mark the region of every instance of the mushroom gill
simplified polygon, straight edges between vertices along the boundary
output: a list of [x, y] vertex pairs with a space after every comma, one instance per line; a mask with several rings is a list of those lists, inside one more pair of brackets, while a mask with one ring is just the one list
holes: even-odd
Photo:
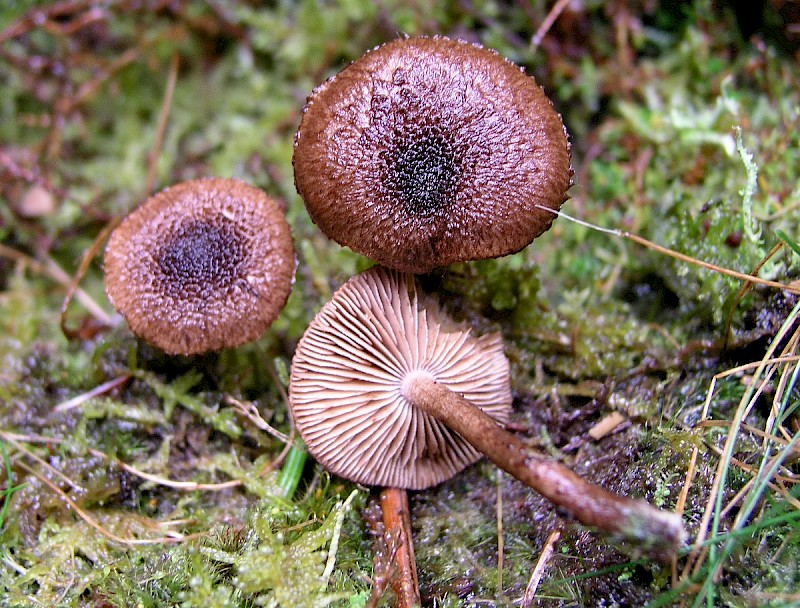
[[451, 321], [434, 301], [418, 290], [412, 277], [377, 268], [349, 280], [315, 318], [297, 348], [292, 365], [290, 395], [294, 421], [312, 455], [331, 472], [361, 483], [413, 489], [427, 488], [451, 477], [482, 456], [468, 442], [406, 399], [404, 386], [418, 376], [431, 378], [463, 396], [502, 424], [510, 416], [509, 366], [498, 334], [473, 337], [467, 328]]

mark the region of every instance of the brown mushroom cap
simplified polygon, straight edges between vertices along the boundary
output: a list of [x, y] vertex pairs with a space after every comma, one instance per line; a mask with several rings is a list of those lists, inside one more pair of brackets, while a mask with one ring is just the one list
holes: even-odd
[[153, 196], [130, 214], [111, 234], [104, 258], [106, 292], [112, 304], [126, 319], [135, 334], [168, 353], [189, 355], [236, 346], [255, 339], [264, 333], [281, 311], [290, 293], [295, 267], [294, 249], [288, 224], [278, 203], [260, 190], [236, 179], [210, 178], [179, 183]]
[[477, 45], [441, 37], [402, 38], [373, 49], [313, 91], [306, 104], [296, 137], [293, 161], [296, 186], [314, 222], [332, 239], [397, 270], [421, 273], [453, 262], [495, 257], [517, 252], [550, 227], [555, 215], [539, 208], [560, 209], [571, 182], [570, 147], [562, 119], [532, 77], [496, 52]]
[[425, 376], [461, 395], [502, 423], [510, 416], [509, 366], [498, 334], [473, 337], [467, 328], [450, 320], [437, 303], [418, 290], [413, 277], [375, 266], [345, 283], [317, 315], [299, 343], [293, 359], [289, 392], [294, 421], [312, 455], [329, 471], [358, 483], [420, 489], [445, 481], [482, 456], [459, 435], [413, 405], [405, 396], [404, 384]]

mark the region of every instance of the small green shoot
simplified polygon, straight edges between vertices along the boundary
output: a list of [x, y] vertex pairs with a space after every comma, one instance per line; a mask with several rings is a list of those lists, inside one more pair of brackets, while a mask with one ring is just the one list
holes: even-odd
[[290, 499], [293, 497], [302, 475], [307, 458], [307, 452], [303, 443], [300, 439], [295, 439], [287, 455], [282, 467], [278, 483], [285, 498]]
[[6, 485], [0, 492], [3, 503], [0, 509], [0, 533], [5, 526], [7, 514], [10, 508], [11, 499], [14, 493], [20, 490], [25, 485], [13, 485], [12, 481], [13, 477], [13, 470], [11, 466], [11, 461], [4, 441], [0, 438], [0, 453], [3, 459]]
[[776, 235], [800, 257], [800, 244], [790, 238], [783, 230], [777, 229], [775, 232]]

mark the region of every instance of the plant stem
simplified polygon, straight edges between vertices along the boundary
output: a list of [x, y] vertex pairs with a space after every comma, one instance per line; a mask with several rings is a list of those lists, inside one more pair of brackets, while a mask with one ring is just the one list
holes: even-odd
[[685, 541], [685, 531], [679, 515], [654, 508], [645, 501], [618, 496], [590, 483], [561, 464], [536, 453], [515, 436], [502, 428], [488, 415], [465, 399], [421, 373], [404, 385], [404, 393], [413, 403], [457, 432], [498, 466], [574, 516], [582, 524], [596, 528], [621, 540], [630, 541], [653, 556], [666, 561], [670, 559]]

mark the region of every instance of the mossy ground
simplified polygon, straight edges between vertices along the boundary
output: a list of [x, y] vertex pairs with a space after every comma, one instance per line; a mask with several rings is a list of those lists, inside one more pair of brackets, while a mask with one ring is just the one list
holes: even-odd
[[[375, 543], [362, 517], [371, 496], [361, 489], [341, 519], [352, 486], [307, 465], [296, 496], [284, 498], [278, 471], [263, 473], [284, 445], [233, 412], [232, 402], [254, 402], [263, 418], [284, 433], [289, 427], [280, 385], [304, 327], [336, 287], [370, 263], [324, 239], [310, 221], [292, 183], [292, 137], [310, 89], [367, 49], [399, 34], [440, 33], [482, 42], [527, 67], [552, 97], [573, 136], [575, 182], [565, 212], [604, 227], [624, 229], [708, 262], [749, 273], [780, 240], [796, 247], [800, 198], [800, 72], [790, 26], [781, 22], [776, 1], [753, 40], [746, 39], [727, 3], [587, 2], [570, 7], [537, 48], [529, 42], [551, 3], [346, 1], [338, 2], [217, 3], [161, 2], [63, 3], [61, 12], [30, 12], [37, 2], [0, 2], [0, 242], [6, 247], [0, 260], [0, 491], [0, 606], [365, 606], [370, 596]], [[797, 302], [795, 295], [757, 288], [738, 299], [739, 282], [560, 218], [550, 231], [522, 253], [498, 260], [458, 265], [424, 279], [453, 313], [481, 331], [501, 330], [513, 368], [516, 428], [579, 472], [610, 489], [674, 508], [690, 466], [695, 472], [684, 509], [691, 535], [699, 529], [727, 430], [722, 426], [696, 427], [714, 374], [759, 358]], [[177, 81], [155, 167], [155, 188], [203, 175], [237, 176], [284, 200], [299, 254], [297, 281], [285, 313], [262, 340], [232, 351], [191, 359], [167, 357], [133, 339], [123, 324], [99, 333], [82, 303], [72, 301], [67, 318], [81, 338], [68, 341], [58, 327], [63, 290], [54, 267], [71, 274], [104, 226], [142, 201], [172, 57], [177, 57]], [[517, 605], [548, 535], [564, 526], [533, 606], [760, 605], [797, 601], [799, 544], [792, 462], [781, 469], [783, 487], [761, 494], [743, 535], [725, 537], [737, 510], [720, 516], [708, 564], [686, 585], [672, 586], [670, 568], [628, 555], [562, 519], [547, 502], [484, 462], [433, 490], [412, 494], [413, 523], [423, 602], [432, 605]], [[757, 434], [742, 432], [722, 495], [728, 499], [748, 484], [765, 446]], [[729, 421], [748, 386], [744, 373], [718, 382], [709, 417]], [[787, 245], [761, 268], [761, 276], [787, 282], [799, 275], [800, 252]], [[792, 375], [785, 385], [768, 382], [772, 394], [786, 394], [781, 421], [791, 430], [799, 391]], [[80, 286], [109, 313], [97, 256]], [[619, 431], [595, 441], [587, 431], [614, 410], [628, 421]], [[746, 417], [752, 429], [769, 418], [768, 391]], [[502, 495], [503, 570], [498, 571], [498, 495]], [[332, 537], [339, 539], [334, 570], [325, 572]], [[108, 381], [109, 389], [64, 406]], [[210, 486], [176, 487], [164, 479]]]

